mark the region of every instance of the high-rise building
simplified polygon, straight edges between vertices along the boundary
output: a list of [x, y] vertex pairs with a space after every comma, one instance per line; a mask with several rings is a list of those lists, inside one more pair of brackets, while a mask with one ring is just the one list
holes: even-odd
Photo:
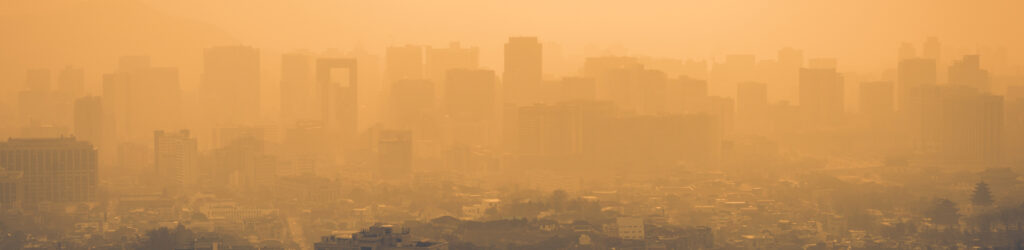
[[148, 57], [123, 57], [120, 62], [121, 67], [114, 73], [103, 75], [103, 107], [107, 107], [104, 111], [114, 119], [116, 135], [110, 135], [122, 139], [141, 143], [147, 141], [153, 130], [181, 127], [181, 93], [178, 70], [174, 68], [150, 66]]
[[242, 137], [232, 141], [227, 145], [212, 151], [209, 160], [203, 167], [204, 173], [208, 173], [210, 184], [214, 186], [229, 187], [236, 190], [255, 191], [261, 188], [272, 187], [275, 176], [277, 161], [275, 157], [265, 154], [265, 142], [255, 137]]
[[207, 118], [215, 125], [234, 125], [259, 122], [261, 106], [260, 97], [261, 80], [260, 73], [260, 51], [254, 48], [245, 46], [224, 46], [205, 49], [203, 56], [203, 71], [201, 77], [201, 90], [205, 98], [204, 102], [206, 110], [210, 112]]
[[60, 113], [57, 97], [51, 90], [51, 75], [49, 69], [33, 69], [27, 71], [25, 85], [24, 89], [18, 93], [17, 99], [19, 115], [22, 124], [40, 123], [50, 125], [65, 125], [63, 124], [58, 124], [61, 117], [57, 114]]
[[7, 170], [1, 167], [0, 168], [0, 210], [6, 210], [10, 209], [21, 208], [22, 199], [24, 199], [23, 171], [15, 171]]
[[199, 168], [197, 152], [197, 143], [195, 138], [191, 136], [188, 130], [183, 130], [176, 132], [166, 132], [162, 130], [154, 131], [154, 162], [157, 174], [163, 182], [166, 187], [181, 189], [192, 189], [197, 187], [200, 173]]
[[1004, 124], [1006, 146], [1004, 155], [1008, 162], [1024, 162], [1024, 154], [1015, 153], [1024, 151], [1024, 85], [1012, 85], [1007, 87], [1005, 99]]
[[898, 51], [898, 60], [900, 61], [910, 59], [917, 58], [917, 52], [913, 44], [909, 43], [902, 43]]
[[740, 54], [735, 55], [727, 55], [724, 62], [714, 64], [711, 69], [709, 82], [713, 83], [709, 87], [709, 92], [717, 96], [730, 96], [736, 93], [736, 84], [748, 81], [755, 81], [756, 73], [756, 58], [754, 55]]
[[827, 68], [815, 69], [805, 68], [800, 70], [799, 82], [800, 100], [800, 104], [806, 124], [821, 124], [834, 125], [841, 121], [844, 114], [844, 86], [842, 76], [836, 72], [835, 68]]
[[922, 142], [919, 149], [923, 152], [934, 154], [935, 158], [948, 163], [961, 164], [998, 164], [1002, 159], [1004, 112], [1003, 97], [981, 92], [971, 87], [954, 85], [936, 86], [932, 91], [928, 91], [924, 97], [922, 129], [920, 130]]
[[717, 119], [716, 123], [720, 128], [721, 133], [727, 135], [732, 134], [735, 128], [735, 103], [734, 99], [725, 97], [715, 96], [708, 98], [707, 109], [702, 112], [708, 114]]
[[359, 85], [356, 59], [338, 58], [319, 58], [316, 62], [316, 80], [320, 88], [322, 120], [328, 133], [338, 138], [343, 145], [350, 145], [354, 139], [358, 129], [358, 91]]
[[680, 76], [679, 78], [670, 80], [666, 88], [666, 100], [668, 113], [675, 114], [696, 113], [707, 112], [709, 105], [708, 85], [706, 80], [701, 80], [685, 76]]
[[897, 74], [897, 108], [901, 110], [914, 108], [917, 98], [915, 92], [918, 87], [937, 84], [936, 61], [929, 59], [914, 58], [900, 61], [898, 65]]
[[667, 80], [667, 76], [661, 71], [648, 69], [639, 64], [632, 64], [627, 66], [610, 69], [605, 72], [601, 87], [607, 90], [607, 100], [610, 100], [624, 110], [630, 110], [639, 114], [659, 114], [665, 111]]
[[315, 94], [319, 92], [313, 76], [314, 72], [314, 61], [313, 56], [303, 53], [296, 53], [282, 54], [281, 67], [280, 96], [280, 114], [282, 124], [291, 125], [300, 120], [309, 120], [320, 118], [319, 107], [316, 101], [318, 96]]
[[425, 76], [432, 82], [440, 84], [435, 95], [443, 95], [446, 86], [439, 83], [445, 83], [447, 79], [447, 73], [452, 70], [457, 69], [477, 69], [479, 66], [479, 49], [476, 47], [464, 47], [457, 43], [452, 43], [446, 48], [435, 48], [427, 47], [425, 50]]
[[21, 182], [24, 188], [24, 201], [25, 208], [33, 208], [40, 202], [54, 202], [58, 203], [95, 201], [98, 183], [97, 160], [97, 152], [89, 142], [78, 141], [73, 137], [55, 138], [19, 139], [12, 138], [0, 144], [0, 166], [8, 171], [21, 171], [23, 175]]
[[540, 101], [540, 96], [542, 76], [542, 46], [536, 37], [510, 37], [504, 47], [504, 53], [503, 90], [505, 102], [519, 104], [525, 104]]
[[991, 89], [988, 71], [980, 68], [980, 57], [977, 55], [966, 55], [961, 59], [953, 62], [948, 71], [948, 80], [950, 84], [968, 86], [976, 89], [982, 92], [989, 92]]
[[900, 61], [898, 65], [896, 86], [895, 91], [896, 110], [900, 112], [900, 122], [911, 137], [910, 141], [919, 143], [913, 143], [919, 146], [921, 132], [911, 132], [914, 131], [920, 131], [924, 122], [923, 111], [924, 100], [927, 93], [937, 85], [937, 74], [936, 61], [932, 59], [925, 59], [915, 58]]
[[520, 107], [518, 111], [517, 128], [517, 137], [518, 154], [522, 157], [535, 157], [545, 159], [568, 156], [573, 150], [573, 136], [579, 133], [573, 133], [571, 106], [565, 105], [534, 104], [536, 105]]
[[454, 145], [481, 146], [490, 146], [498, 142], [498, 133], [502, 132], [499, 125], [497, 101], [497, 81], [494, 71], [482, 69], [455, 69], [447, 72], [447, 78], [445, 82], [442, 111], [443, 117], [441, 128], [443, 134], [441, 143], [442, 147]]

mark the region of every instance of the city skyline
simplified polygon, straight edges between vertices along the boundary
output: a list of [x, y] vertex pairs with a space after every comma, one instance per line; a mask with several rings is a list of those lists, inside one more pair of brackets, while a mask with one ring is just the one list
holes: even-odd
[[1024, 33], [1015, 11], [1024, 7], [1020, 2], [949, 3], [918, 0], [820, 3], [802, 1], [550, 2], [404, 1], [242, 1], [64, 0], [10, 3], [0, 13], [0, 83], [0, 205], [0, 249], [577, 249], [1015, 249], [1024, 247], [1024, 113]]

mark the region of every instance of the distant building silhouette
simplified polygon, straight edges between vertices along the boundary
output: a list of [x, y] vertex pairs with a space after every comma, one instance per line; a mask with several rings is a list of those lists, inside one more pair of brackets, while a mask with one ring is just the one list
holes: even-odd
[[946, 85], [931, 88], [925, 93], [922, 113], [921, 140], [920, 150], [933, 155], [937, 159], [950, 164], [998, 164], [1002, 159], [1004, 104], [1003, 97], [980, 92], [968, 86]]
[[147, 141], [153, 131], [157, 129], [179, 127], [183, 124], [181, 120], [181, 91], [178, 72], [177, 68], [159, 67], [154, 67], [150, 65], [149, 57], [139, 56], [123, 57], [119, 60], [120, 66], [117, 72], [104, 75], [103, 80], [103, 111], [114, 120], [114, 130], [118, 139], [131, 141], [139, 143]]
[[339, 58], [319, 58], [316, 62], [316, 78], [320, 91], [321, 118], [328, 133], [343, 145], [352, 145], [358, 130], [358, 97], [359, 81], [357, 63], [355, 59]]
[[425, 50], [425, 65], [424, 63], [425, 76], [432, 82], [439, 84], [436, 95], [444, 95], [446, 85], [442, 84], [446, 82], [448, 72], [455, 69], [475, 69], [479, 68], [479, 49], [476, 47], [462, 47], [458, 42], [453, 42], [446, 48], [437, 48], [427, 47]]
[[725, 56], [725, 61], [713, 64], [710, 73], [710, 78], [707, 80], [711, 83], [709, 86], [709, 94], [719, 96], [730, 96], [736, 93], [736, 84], [749, 81], [756, 81], [756, 56], [747, 54], [734, 54]]
[[484, 145], [491, 145], [497, 142], [497, 114], [498, 110], [497, 103], [497, 80], [494, 71], [482, 69], [452, 69], [447, 74], [444, 90], [444, 101], [443, 110], [446, 117], [443, 130], [445, 131], [444, 145], [455, 145], [460, 144], [473, 146]]
[[0, 166], [0, 210], [5, 211], [9, 209], [18, 209], [22, 208], [22, 203], [25, 195], [24, 192], [24, 171], [18, 171], [8, 170]]
[[174, 189], [194, 189], [198, 187], [200, 171], [198, 160], [197, 143], [195, 138], [191, 136], [188, 130], [184, 130], [177, 132], [167, 132], [159, 130], [154, 132], [154, 157], [155, 171], [159, 176], [165, 186]]
[[280, 112], [281, 124], [291, 125], [301, 120], [307, 120], [320, 118], [319, 106], [317, 101], [319, 97], [317, 93], [320, 91], [314, 78], [314, 56], [297, 52], [282, 55], [281, 62], [280, 99]]
[[991, 84], [988, 71], [980, 68], [980, 55], [966, 55], [961, 59], [953, 62], [948, 71], [948, 80], [950, 84], [969, 86], [976, 89], [981, 92], [987, 92], [991, 91]]
[[63, 137], [61, 138], [9, 139], [5, 142], [0, 143], [0, 166], [9, 171], [19, 171], [23, 173], [22, 184], [24, 188], [24, 200], [25, 208], [34, 209], [40, 202], [51, 202], [58, 203], [95, 201], [98, 184], [97, 159], [97, 152], [89, 142], [78, 141], [73, 137]]
[[836, 72], [836, 68], [805, 68], [800, 70], [800, 85], [799, 89], [800, 93], [800, 104], [806, 123], [810, 124], [827, 125], [835, 125], [842, 121], [844, 113], [844, 86], [842, 76]]
[[543, 64], [542, 45], [536, 37], [510, 37], [504, 47], [504, 53], [503, 90], [505, 102], [520, 104], [525, 104], [538, 101], [540, 96]]

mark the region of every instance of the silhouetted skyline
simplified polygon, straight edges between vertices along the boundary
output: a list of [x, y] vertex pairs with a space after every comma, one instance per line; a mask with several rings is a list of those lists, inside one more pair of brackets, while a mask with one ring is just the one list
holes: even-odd
[[65, 0], [11, 3], [0, 14], [0, 139], [0, 211], [0, 249], [777, 249], [1016, 249], [1024, 246], [1021, 226], [1024, 210], [1024, 114], [1024, 37], [1016, 14], [1024, 5], [1018, 2], [891, 2], [715, 1], [705, 2], [467, 1], [241, 1]]

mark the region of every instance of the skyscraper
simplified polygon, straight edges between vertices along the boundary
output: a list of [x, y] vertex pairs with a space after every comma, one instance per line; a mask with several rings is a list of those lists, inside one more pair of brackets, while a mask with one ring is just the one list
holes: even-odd
[[966, 55], [961, 59], [953, 62], [948, 71], [948, 79], [950, 84], [968, 86], [976, 89], [982, 92], [989, 92], [991, 89], [988, 71], [980, 68], [980, 55]]
[[435, 90], [437, 95], [442, 95], [445, 90], [445, 83], [447, 79], [447, 74], [450, 70], [457, 69], [477, 69], [479, 66], [479, 49], [476, 47], [462, 47], [458, 42], [453, 42], [446, 48], [435, 48], [427, 47], [425, 50], [425, 65], [424, 63], [425, 76], [432, 82], [439, 84], [439, 88]]
[[924, 59], [917, 58], [911, 59], [901, 60], [898, 65], [897, 73], [896, 92], [897, 110], [912, 112], [920, 106], [920, 96], [919, 89], [923, 86], [933, 85], [937, 84], [936, 75], [936, 61], [932, 59]]
[[806, 123], [822, 125], [826, 124], [831, 125], [840, 122], [844, 113], [844, 96], [843, 77], [833, 68], [826, 68], [816, 69], [802, 68], [799, 77], [800, 104], [804, 117]]
[[316, 61], [316, 80], [321, 92], [320, 102], [323, 122], [329, 134], [336, 136], [342, 144], [349, 145], [355, 137], [358, 127], [358, 91], [359, 85], [358, 78], [357, 63], [355, 59], [339, 58], [321, 58]]
[[901, 60], [899, 61], [910, 59], [917, 58], [917, 52], [913, 44], [909, 43], [902, 43], [898, 51], [898, 60]]
[[205, 97], [206, 109], [210, 112], [207, 118], [215, 125], [233, 125], [258, 122], [260, 115], [260, 88], [261, 84], [260, 69], [260, 51], [254, 48], [245, 46], [225, 46], [209, 48], [204, 51], [203, 60], [203, 71], [201, 77], [201, 89]]
[[314, 72], [314, 61], [313, 56], [303, 53], [289, 53], [282, 56], [281, 65], [280, 98], [280, 115], [282, 124], [289, 126], [300, 120], [308, 120], [317, 118], [321, 115], [317, 111], [320, 107], [316, 103], [317, 97], [315, 93], [319, 92], [313, 76]]
[[712, 95], [721, 96], [730, 96], [736, 93], [736, 84], [748, 81], [755, 81], [756, 73], [756, 56], [747, 54], [736, 54], [734, 55], [726, 55], [725, 61], [720, 63], [714, 63], [711, 69], [709, 83], [710, 81], [709, 90]]
[[40, 123], [51, 125], [58, 125], [60, 119], [57, 100], [51, 88], [51, 72], [47, 69], [34, 69], [26, 71], [25, 86], [22, 91], [18, 92], [17, 99], [20, 117], [24, 119], [21, 124]]
[[98, 183], [97, 160], [97, 154], [90, 142], [78, 141], [73, 137], [60, 137], [62, 138], [9, 139], [5, 142], [0, 142], [0, 165], [10, 171], [19, 171], [23, 173], [24, 198], [25, 208], [33, 209], [39, 202], [54, 202], [58, 203], [95, 201]]
[[542, 76], [542, 46], [536, 37], [510, 37], [504, 47], [504, 56], [503, 87], [505, 102], [509, 103], [524, 104], [539, 101]]
[[162, 130], [154, 131], [154, 160], [156, 171], [155, 171], [164, 186], [177, 189], [197, 187], [199, 177], [199, 170], [197, 154], [197, 146], [196, 139], [190, 136], [189, 130], [182, 130], [178, 132], [166, 132]]
[[566, 157], [573, 149], [573, 135], [578, 136], [579, 132], [573, 133], [571, 121], [570, 107], [566, 105], [535, 104], [535, 105], [520, 107], [518, 111], [517, 138], [515, 138], [518, 148], [517, 152], [519, 156], [549, 160], [555, 157]]
[[949, 163], [960, 164], [996, 164], [1002, 160], [1002, 155], [1004, 116], [1004, 101], [1002, 96], [996, 96], [982, 92], [967, 86], [949, 85], [933, 87], [933, 91], [928, 91], [924, 97], [923, 119], [920, 132], [922, 140], [920, 151], [933, 154], [935, 158]]
[[181, 126], [181, 92], [177, 68], [150, 66], [149, 57], [123, 57], [120, 61], [120, 67], [117, 72], [104, 75], [103, 80], [103, 103], [104, 109], [115, 121], [117, 135], [110, 135], [140, 143], [147, 141], [151, 132], [158, 129], [176, 128]]

